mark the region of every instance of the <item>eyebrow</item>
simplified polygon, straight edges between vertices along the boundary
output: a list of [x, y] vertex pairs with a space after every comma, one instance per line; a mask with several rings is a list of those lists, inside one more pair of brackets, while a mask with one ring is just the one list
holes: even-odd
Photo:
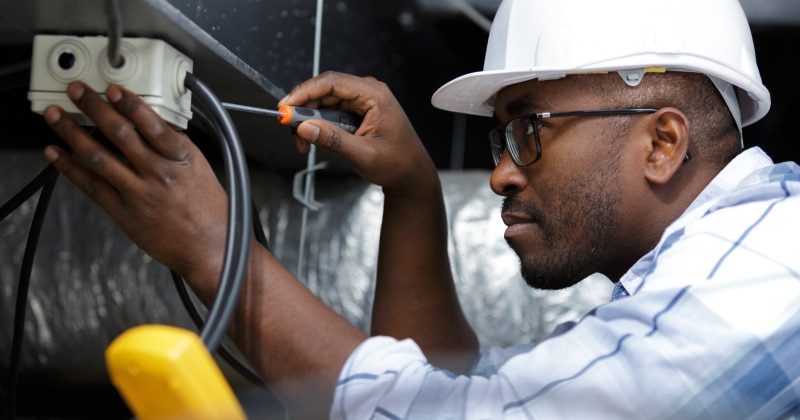
[[522, 96], [517, 97], [507, 103], [505, 107], [505, 110], [508, 115], [516, 115], [525, 111], [538, 108], [541, 109], [537, 104], [532, 94], [529, 93]]
[[[507, 115], [514, 116], [526, 113], [532, 113], [537, 111], [546, 109], [546, 104], [537, 101], [531, 93], [527, 93], [527, 94], [517, 97], [507, 103], [504, 108]], [[495, 123], [499, 125], [500, 121], [495, 112], [492, 117], [492, 118]]]

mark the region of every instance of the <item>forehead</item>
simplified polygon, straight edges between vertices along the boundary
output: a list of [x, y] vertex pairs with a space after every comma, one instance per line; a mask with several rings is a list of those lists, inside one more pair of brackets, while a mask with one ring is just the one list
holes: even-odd
[[536, 80], [523, 82], [508, 86], [499, 91], [496, 96], [495, 107], [495, 118], [504, 118], [538, 112], [550, 112], [571, 111], [581, 109], [590, 109], [601, 101], [589, 84], [601, 82], [593, 78], [571, 76], [563, 79], [543, 81]]

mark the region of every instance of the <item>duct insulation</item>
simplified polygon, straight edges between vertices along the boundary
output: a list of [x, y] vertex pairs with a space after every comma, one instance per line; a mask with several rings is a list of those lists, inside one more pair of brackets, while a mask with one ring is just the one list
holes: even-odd
[[[90, 382], [107, 382], [103, 353], [112, 340], [127, 329], [140, 324], [167, 324], [196, 330], [178, 296], [168, 270], [138, 249], [100, 208], [62, 177], [56, 186], [37, 249], [30, 286], [20, 374]], [[451, 261], [461, 303], [484, 348], [537, 341], [561, 322], [575, 320], [610, 298], [611, 283], [601, 276], [593, 276], [572, 289], [558, 291], [538, 291], [530, 289], [519, 276], [519, 261], [503, 240], [504, 226], [500, 219], [500, 200], [488, 187], [488, 171], [441, 172], [449, 220]], [[328, 305], [362, 330], [368, 331], [376, 265], [383, 197], [380, 188], [353, 177], [327, 176], [323, 171], [317, 175], [316, 197], [325, 207], [310, 214], [306, 231], [304, 266], [298, 276]], [[294, 273], [297, 267], [302, 207], [291, 195], [291, 178], [265, 170], [251, 169], [253, 196], [273, 252]], [[0, 354], [10, 355], [16, 293], [25, 243], [38, 198], [38, 193], [0, 223], [0, 299]], [[39, 151], [5, 152], [0, 157], [3, 175], [0, 185], [0, 200], [7, 201], [48, 164]], [[0, 363], [3, 372], [9, 367], [7, 356]]]

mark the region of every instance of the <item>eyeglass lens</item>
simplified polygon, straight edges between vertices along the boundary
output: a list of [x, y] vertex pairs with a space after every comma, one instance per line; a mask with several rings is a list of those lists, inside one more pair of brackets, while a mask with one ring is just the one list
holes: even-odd
[[499, 164], [504, 149], [508, 148], [511, 156], [515, 163], [522, 166], [532, 163], [537, 160], [539, 152], [538, 142], [536, 138], [538, 135], [538, 131], [535, 125], [537, 123], [529, 116], [524, 116], [510, 121], [506, 126], [504, 131], [492, 130], [489, 135], [492, 155], [495, 166]]

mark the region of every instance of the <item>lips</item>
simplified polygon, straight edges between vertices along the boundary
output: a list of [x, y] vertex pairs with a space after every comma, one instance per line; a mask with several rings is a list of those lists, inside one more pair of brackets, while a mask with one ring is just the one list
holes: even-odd
[[523, 215], [511, 213], [502, 213], [502, 220], [507, 227], [504, 236], [507, 239], [517, 235], [521, 234], [526, 230], [534, 226], [536, 222], [533, 218]]
[[504, 237], [508, 239], [510, 237], [521, 234], [526, 230], [537, 225], [539, 219], [537, 216], [538, 212], [533, 208], [527, 206], [514, 196], [508, 196], [503, 201], [501, 218], [507, 227]]
[[511, 227], [518, 224], [528, 224], [535, 223], [534, 219], [527, 215], [523, 215], [519, 214], [504, 212], [501, 216], [503, 221], [506, 226]]

